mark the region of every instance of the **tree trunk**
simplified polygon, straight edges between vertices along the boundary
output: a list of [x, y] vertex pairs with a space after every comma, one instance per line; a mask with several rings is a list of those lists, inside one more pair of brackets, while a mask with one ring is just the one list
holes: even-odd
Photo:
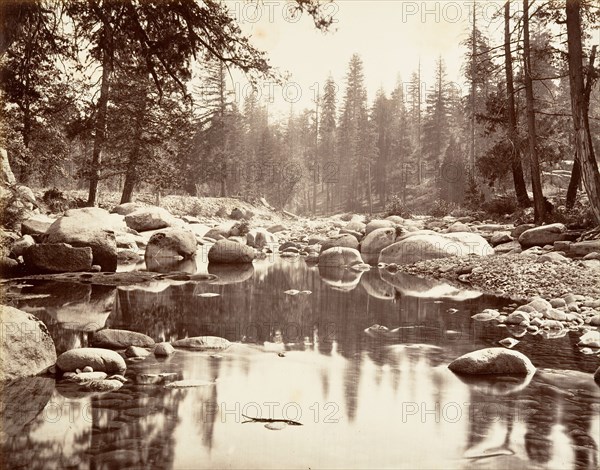
[[510, 2], [508, 1], [504, 5], [505, 21], [505, 46], [504, 44], [507, 101], [508, 127], [508, 138], [512, 145], [512, 172], [515, 192], [519, 206], [523, 208], [532, 206], [528, 195], [522, 168], [521, 158], [518, 139], [517, 120], [515, 109], [515, 105], [512, 58], [511, 48], [510, 23]]
[[589, 91], [591, 87], [591, 77], [588, 77], [588, 89], [584, 86], [581, 17], [581, 6], [579, 0], [566, 0], [566, 16], [567, 24], [569, 73], [572, 116], [574, 126], [577, 155], [581, 170], [582, 178], [596, 223], [600, 225], [600, 175], [594, 152], [590, 130], [588, 113], [589, 109]]
[[579, 185], [581, 181], [581, 168], [578, 157], [576, 152], [575, 156], [568, 188], [567, 190], [565, 207], [569, 210], [573, 208], [576, 201], [578, 189]]
[[120, 204], [132, 202], [132, 198], [135, 185], [137, 181], [136, 175], [137, 169], [137, 157], [132, 156], [129, 161], [122, 193]]
[[537, 151], [537, 141], [535, 117], [533, 88], [531, 72], [531, 59], [530, 48], [529, 25], [529, 0], [523, 0], [523, 15], [524, 71], [526, 98], [529, 150], [531, 172], [532, 186], [534, 198], [534, 220], [536, 224], [541, 224], [545, 222], [546, 216], [546, 208], [542, 189], [539, 162]]
[[104, 31], [104, 44], [102, 56], [102, 72], [100, 92], [100, 96], [98, 102], [95, 123], [95, 130], [94, 143], [89, 181], [88, 206], [95, 206], [97, 202], [97, 190], [100, 177], [100, 173], [102, 158], [102, 153], [106, 136], [106, 123], [108, 99], [112, 69], [112, 39], [110, 30], [105, 24]]

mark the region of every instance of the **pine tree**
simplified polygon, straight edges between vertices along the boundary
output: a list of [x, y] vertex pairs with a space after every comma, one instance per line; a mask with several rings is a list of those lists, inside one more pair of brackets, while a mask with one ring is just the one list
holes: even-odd
[[426, 99], [427, 107], [423, 128], [422, 146], [424, 159], [428, 166], [428, 174], [438, 175], [439, 171], [439, 166], [446, 149], [450, 135], [449, 112], [448, 96], [449, 92], [445, 69], [445, 65], [440, 56], [436, 62], [435, 81], [435, 87], [430, 92]]
[[342, 187], [340, 194], [345, 198], [347, 210], [357, 210], [362, 204], [362, 196], [370, 197], [370, 169], [374, 154], [373, 135], [369, 128], [366, 89], [364, 85], [363, 66], [361, 58], [358, 54], [354, 54], [350, 60], [348, 72], [346, 78], [346, 88], [340, 121], [338, 137], [338, 151], [340, 156]]

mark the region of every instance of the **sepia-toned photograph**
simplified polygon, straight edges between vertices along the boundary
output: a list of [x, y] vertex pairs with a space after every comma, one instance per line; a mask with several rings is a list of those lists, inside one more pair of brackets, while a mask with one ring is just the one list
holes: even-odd
[[167, 470], [222, 469], [599, 470], [600, 459], [600, 2], [585, 0], [0, 0], [0, 469]]

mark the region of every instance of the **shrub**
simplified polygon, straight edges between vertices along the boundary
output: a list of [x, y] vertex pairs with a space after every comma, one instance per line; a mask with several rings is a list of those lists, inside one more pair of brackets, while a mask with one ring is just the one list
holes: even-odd
[[593, 213], [590, 205], [577, 201], [572, 209], [568, 209], [563, 205], [556, 207], [550, 216], [551, 222], [559, 222], [564, 224], [573, 229], [578, 228], [586, 229], [595, 226]]
[[411, 213], [400, 197], [397, 195], [393, 195], [387, 202], [385, 208], [385, 215], [386, 217], [394, 215], [399, 216], [403, 218], [411, 218]]
[[63, 212], [69, 208], [69, 204], [67, 199], [62, 191], [55, 187], [44, 192], [42, 199], [45, 204], [50, 212], [55, 213], [59, 212]]
[[458, 208], [457, 204], [442, 199], [438, 199], [434, 201], [434, 202], [432, 207], [430, 211], [430, 215], [437, 217], [443, 217], [449, 215]]
[[491, 216], [503, 216], [507, 214], [512, 214], [518, 210], [518, 204], [516, 198], [512, 197], [513, 196], [503, 195], [495, 198], [482, 204], [482, 208], [485, 212]]

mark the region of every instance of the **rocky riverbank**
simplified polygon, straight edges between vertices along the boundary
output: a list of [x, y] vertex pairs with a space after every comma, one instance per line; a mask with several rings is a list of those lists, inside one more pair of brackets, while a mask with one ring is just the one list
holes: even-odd
[[423, 261], [407, 265], [400, 265], [393, 268], [410, 274], [448, 280], [462, 286], [474, 288], [483, 292], [523, 301], [538, 297], [549, 299], [571, 294], [600, 299], [600, 270], [575, 260], [568, 260], [560, 262], [552, 262], [551, 258], [544, 258], [542, 254], [508, 254], [486, 257], [455, 257]]

